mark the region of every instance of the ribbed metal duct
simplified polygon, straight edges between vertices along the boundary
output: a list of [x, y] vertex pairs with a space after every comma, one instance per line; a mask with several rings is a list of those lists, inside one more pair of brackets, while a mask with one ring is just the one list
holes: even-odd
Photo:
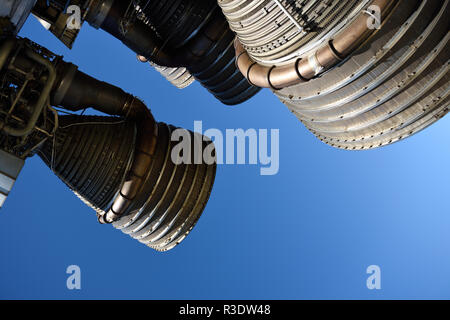
[[233, 32], [229, 29], [225, 19], [219, 9], [205, 26], [197, 37], [198, 44], [202, 44], [202, 46], [197, 46], [190, 51], [190, 54], [197, 57], [196, 62], [187, 66], [187, 68], [204, 87], [223, 103], [229, 105], [234, 105], [239, 104], [249, 99], [259, 92], [260, 88], [252, 85], [248, 81], [240, 72], [235, 64], [234, 36]]
[[[177, 164], [172, 160], [172, 151], [177, 142], [171, 141], [172, 133], [176, 128], [162, 123], [156, 123], [151, 119], [142, 124], [115, 117], [81, 116], [61, 116], [60, 125], [53, 139], [47, 140], [38, 154], [59, 178], [63, 181], [87, 204], [96, 210], [100, 218], [113, 223], [114, 227], [158, 251], [166, 251], [180, 243], [192, 229], [200, 216], [208, 200], [214, 182], [216, 163], [208, 164], [202, 159], [194, 161], [196, 153], [191, 154], [192, 162]], [[203, 141], [203, 136], [190, 133], [192, 146], [199, 142], [202, 151], [213, 143], [209, 140]]]
[[[317, 47], [338, 31], [347, 23], [351, 22], [368, 1], [348, 0], [349, 1], [331, 0], [278, 1], [269, 0], [217, 0], [221, 7], [232, 29], [237, 35], [243, 46], [254, 61], [268, 66], [282, 64], [291, 60]], [[297, 21], [295, 25], [292, 20]]]
[[[354, 150], [375, 148], [401, 140], [427, 127], [448, 113], [449, 71], [450, 51], [448, 47], [449, 29], [449, 1], [428, 0], [420, 1], [409, 0], [395, 2], [391, 10], [382, 15], [382, 24], [380, 30], [372, 29], [372, 35], [358, 48], [342, 56], [339, 51], [335, 52], [343, 61], [336, 65], [329, 65], [329, 71], [306, 76], [300, 72], [307, 69], [296, 68], [302, 79], [295, 84], [274, 91], [283, 103], [321, 140], [335, 147]], [[246, 17], [242, 22], [247, 30], [259, 28], [260, 33], [254, 33], [255, 47], [267, 44], [268, 14], [276, 9], [271, 1], [224, 1], [219, 1], [233, 29], [238, 31], [238, 37], [250, 57], [261, 64], [276, 66], [272, 74], [266, 74], [268, 83], [272, 84], [271, 80], [284, 80], [278, 74], [279, 67], [299, 60], [296, 54], [306, 52], [306, 64], [317, 64], [317, 68], [322, 68], [319, 46], [316, 40], [302, 41], [309, 37], [313, 39], [322, 31], [311, 29], [311, 34], [302, 40], [284, 42], [284, 56], [276, 55], [281, 51], [277, 49], [267, 50], [274, 53], [262, 55], [249, 47], [246, 36], [237, 28], [239, 17]], [[293, 7], [300, 7], [309, 3], [332, 5], [334, 1], [302, 1], [292, 2], [280, 1], [290, 13]], [[295, 24], [285, 16], [282, 21], [291, 28], [274, 28], [280, 31], [279, 37], [288, 36], [288, 30], [294, 30]], [[333, 49], [333, 39], [339, 38], [339, 33], [326, 36], [324, 43]], [[358, 11], [358, 16], [365, 15], [370, 6], [375, 1], [371, 1]], [[350, 18], [355, 11], [353, 7], [340, 14]], [[316, 52], [313, 59], [308, 57], [311, 48]], [[345, 32], [347, 23], [340, 28]], [[346, 20], [335, 19], [333, 23]], [[366, 19], [372, 18], [368, 12]], [[255, 8], [256, 2], [262, 5]], [[273, 26], [276, 20], [270, 20]], [[338, 1], [347, 4], [352, 2]]]
[[127, 1], [93, 0], [87, 15], [86, 20], [94, 26], [102, 28], [120, 40], [137, 54], [145, 59], [161, 66], [173, 68], [184, 67], [191, 74], [210, 92], [224, 104], [233, 105], [246, 101], [258, 92], [260, 88], [250, 85], [234, 64], [235, 56], [233, 45], [234, 34], [229, 28], [225, 18], [215, 0], [169, 0]]
[[160, 66], [151, 62], [150, 61], [150, 65], [156, 69], [161, 75], [173, 85], [179, 89], [183, 89], [187, 87], [192, 84], [196, 79], [191, 75], [187, 69], [183, 67], [173, 68]]
[[[172, 134], [176, 128], [162, 123], [158, 123], [158, 137], [152, 162], [145, 172], [146, 176], [142, 191], [145, 196], [137, 197], [132, 207], [128, 210], [128, 214], [122, 216], [112, 225], [137, 240], [159, 251], [169, 250], [181, 242], [193, 228], [200, 216], [209, 198], [215, 178], [216, 164], [206, 164], [203, 160], [199, 161], [194, 159], [196, 155], [191, 153], [191, 164], [183, 164], [175, 165], [170, 158], [176, 142], [171, 141]], [[201, 150], [205, 150], [212, 142], [208, 140], [202, 142], [203, 136], [190, 132], [192, 147], [196, 143], [200, 143]]]
[[[213, 2], [207, 3], [207, 6], [202, 5], [202, 1], [192, 2], [186, 3], [182, 1], [148, 1], [135, 7], [138, 14], [138, 18], [142, 19], [144, 23], [150, 25], [153, 29], [158, 30], [158, 34], [165, 39], [165, 46], [177, 48], [187, 43], [197, 33], [207, 20], [211, 13], [211, 9], [215, 6]], [[150, 61], [150, 65], [153, 67], [174, 86], [180, 89], [184, 89], [193, 83], [195, 79], [185, 67], [170, 67], [160, 66]], [[190, 18], [189, 13], [197, 8], [199, 13], [194, 19]]]
[[233, 105], [244, 102], [258, 92], [259, 88], [249, 84], [236, 67], [234, 62], [235, 56], [233, 44], [234, 35], [229, 28], [215, 0], [200, 1], [196, 0], [163, 0], [161, 1], [151, 1], [141, 10], [145, 17], [146, 23], [150, 24], [154, 29], [164, 40], [165, 46], [181, 50], [190, 41], [196, 41], [198, 44], [188, 49], [190, 54], [197, 58], [192, 62], [185, 65], [186, 69], [207, 89], [224, 104]]
[[137, 9], [141, 13], [139, 17], [147, 24], [151, 25], [161, 38], [164, 39], [164, 44], [169, 47], [175, 48], [179, 48], [183, 46], [197, 34], [201, 29], [211, 18], [214, 13], [217, 9], [217, 3], [213, 0], [205, 0], [201, 1], [195, 0], [149, 0], [147, 1], [140, 1], [141, 3]]
[[[0, 107], [6, 115], [9, 109], [14, 122], [2, 116], [3, 124], [0, 137], [1, 149], [22, 160], [37, 153], [58, 177], [87, 204], [95, 209], [99, 222], [115, 226], [156, 250], [164, 251], [172, 248], [182, 241], [194, 226], [207, 202], [215, 179], [216, 163], [214, 145], [210, 139], [202, 135], [156, 122], [146, 105], [140, 100], [120, 88], [94, 78], [79, 70], [77, 66], [66, 62], [60, 57], [26, 39], [10, 39], [1, 43], [2, 52], [1, 67], [3, 76], [2, 96], [10, 98], [1, 100]], [[50, 105], [76, 112], [90, 107], [112, 117], [68, 115], [62, 116]], [[12, 179], [3, 179], [5, 183], [0, 188], [0, 202], [12, 187]], [[12, 171], [11, 178], [18, 175]]]
[[133, 122], [113, 117], [87, 116], [59, 116], [60, 125], [53, 138], [47, 140], [38, 153], [43, 160], [60, 179], [86, 203], [98, 211], [107, 210], [112, 203], [117, 192], [124, 181], [126, 174], [132, 163], [136, 137], [136, 128]]

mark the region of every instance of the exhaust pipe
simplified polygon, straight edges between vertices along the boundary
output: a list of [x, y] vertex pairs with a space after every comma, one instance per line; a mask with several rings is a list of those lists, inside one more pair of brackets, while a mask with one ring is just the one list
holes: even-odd
[[120, 40], [138, 55], [139, 59], [144, 62], [149, 61], [165, 68], [175, 68], [184, 67], [191, 74], [209, 91], [224, 104], [235, 105], [244, 102], [259, 92], [260, 88], [250, 85], [234, 64], [235, 56], [233, 45], [234, 35], [215, 0], [200, 1], [194, 0], [170, 0], [150, 3], [144, 8], [136, 7], [131, 1], [94, 0], [85, 19], [96, 28], [101, 28]]
[[[181, 242], [193, 228], [205, 207], [213, 186], [216, 168], [215, 161], [211, 164], [202, 163], [196, 164], [193, 160], [189, 163], [175, 164], [171, 158], [175, 144], [171, 139], [171, 133], [177, 129], [163, 123], [157, 123], [149, 117], [139, 124], [129, 120], [114, 117], [74, 116], [61, 116], [60, 125], [53, 139], [47, 140], [38, 154], [49, 167], [80, 199], [95, 210], [100, 223], [109, 224], [158, 251], [167, 251]], [[212, 142], [208, 140], [202, 142], [202, 151], [206, 149]], [[202, 138], [189, 132], [193, 142]]]
[[94, 0], [91, 5], [87, 13], [86, 20], [93, 27], [102, 29], [121, 41], [129, 48], [137, 54], [145, 57], [158, 65], [169, 67], [177, 67], [181, 65], [171, 55], [165, 47], [163, 42], [152, 28], [139, 20], [135, 20], [131, 23], [127, 23], [125, 18], [132, 8], [130, 1], [98, 0]]
[[[181, 157], [175, 150], [177, 142], [172, 141], [172, 133], [179, 129], [172, 126], [156, 122], [144, 103], [121, 89], [93, 78], [76, 69], [74, 65], [62, 62], [57, 66], [61, 76], [52, 99], [53, 103], [67, 109], [77, 111], [89, 106], [111, 115], [117, 115], [122, 117], [82, 117], [72, 116], [60, 117], [60, 126], [53, 139], [47, 140], [39, 154], [44, 161], [80, 198], [97, 212], [99, 222], [110, 224], [158, 251], [166, 251], [180, 243], [192, 229], [200, 216], [208, 200], [214, 182], [216, 167], [214, 145], [207, 137], [184, 130], [190, 138], [191, 149], [189, 161], [180, 163], [176, 157]], [[204, 158], [205, 149], [209, 151], [209, 158]]]
[[[334, 66], [345, 59], [362, 43], [368, 39], [377, 29], [370, 29], [367, 22], [371, 16], [369, 12], [362, 11], [356, 20], [338, 34], [334, 39], [330, 40], [324, 45], [307, 56], [298, 58], [293, 62], [286, 65], [282, 65], [266, 66], [254, 61], [249, 54], [244, 48], [237, 36], [235, 40], [236, 60], [236, 64], [240, 71], [247, 79], [253, 85], [264, 88], [270, 88], [273, 90], [278, 90], [304, 82], [308, 81]], [[376, 6], [380, 8], [384, 19], [381, 23], [387, 20], [387, 13], [394, 7], [394, 2], [390, 0], [374, 0], [371, 5]]]
[[220, 0], [219, 4], [238, 38], [235, 43], [238, 58], [237, 63], [244, 75], [255, 85], [271, 88], [275, 94], [289, 109], [317, 138], [333, 147], [348, 150], [366, 150], [389, 145], [405, 139], [421, 131], [448, 114], [449, 60], [449, 47], [448, 19], [450, 8], [450, 1], [411, 0], [405, 1], [356, 0], [340, 1], [310, 1]]
[[[3, 97], [9, 95], [16, 99], [2, 99], [0, 105], [0, 115], [9, 114], [0, 118], [0, 149], [21, 160], [37, 153], [49, 167], [75, 194], [96, 211], [99, 223], [110, 224], [143, 243], [159, 251], [169, 250], [181, 242], [192, 229], [206, 206], [213, 186], [216, 169], [215, 149], [211, 140], [203, 135], [155, 121], [150, 111], [142, 101], [119, 88], [83, 73], [73, 64], [65, 62], [58, 56], [26, 39], [5, 41], [2, 45], [11, 49], [1, 60], [3, 79], [0, 89]], [[112, 116], [98, 116], [60, 115], [50, 105], [56, 106], [72, 111], [92, 108]], [[24, 132], [20, 137], [16, 137], [15, 132]]]

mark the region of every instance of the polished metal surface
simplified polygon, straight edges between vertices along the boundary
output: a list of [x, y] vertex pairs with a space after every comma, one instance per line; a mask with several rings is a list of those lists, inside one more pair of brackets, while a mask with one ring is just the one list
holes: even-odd
[[[202, 163], [176, 164], [171, 159], [172, 150], [176, 143], [171, 140], [171, 133], [177, 128], [161, 123], [156, 124], [153, 119], [147, 124], [136, 126], [135, 122], [108, 117], [80, 116], [61, 116], [60, 125], [53, 139], [47, 141], [38, 154], [57, 176], [67, 184], [82, 200], [96, 211], [103, 222], [109, 223], [143, 243], [159, 251], [169, 250], [181, 242], [192, 229], [199, 218], [208, 200], [214, 181], [216, 165]], [[202, 136], [195, 136], [190, 132], [192, 139], [204, 140]], [[203, 149], [213, 142], [207, 140], [203, 142]]]
[[[143, 243], [159, 251], [167, 251], [181, 242], [192, 229], [203, 212], [213, 186], [216, 168], [214, 143], [204, 136], [156, 122], [146, 105], [140, 100], [117, 87], [89, 76], [81, 71], [77, 67], [27, 39], [13, 38], [1, 41], [0, 69], [3, 79], [0, 88], [0, 205], [4, 202], [18, 174], [17, 163], [22, 167], [24, 160], [37, 153], [54, 173], [85, 203], [95, 210], [100, 223], [111, 224]], [[183, 154], [190, 154], [186, 162], [182, 156], [172, 152], [179, 143], [171, 135], [180, 130], [189, 137], [189, 150], [183, 149]], [[83, 110], [89, 107], [111, 116], [62, 115], [54, 108], [64, 108], [64, 113]], [[205, 158], [204, 152], [207, 148], [211, 158]]]
[[441, 3], [437, 1], [403, 1], [388, 22], [365, 48], [353, 55], [338, 68], [307, 84], [290, 87], [276, 93], [294, 114], [321, 140], [335, 147], [351, 150], [370, 149], [390, 144], [406, 138], [422, 130], [448, 113], [450, 84], [449, 67], [449, 26], [448, 22], [449, 8], [448, 0]]
[[[109, 9], [108, 14], [102, 18], [102, 25], [97, 25], [99, 10], [94, 10], [86, 18], [88, 22], [103, 29], [121, 41], [138, 55], [141, 61], [149, 61], [164, 68], [163, 73], [176, 86], [185, 87], [188, 83], [190, 73], [193, 77], [222, 103], [229, 105], [234, 105], [242, 103], [254, 96], [261, 88], [251, 85], [239, 71], [234, 63], [234, 50], [233, 45], [234, 35], [215, 0], [198, 1], [194, 0], [163, 0], [159, 1], [115, 1]], [[110, 0], [94, 0], [93, 8], [101, 7], [101, 3]], [[188, 73], [184, 73], [183, 67]]]
[[53, 138], [47, 140], [40, 150], [38, 154], [53, 172], [73, 191], [86, 203], [96, 210], [102, 210], [110, 206], [121, 184], [124, 180], [126, 172], [131, 163], [136, 133], [134, 123], [120, 119], [108, 117], [86, 116], [62, 116], [58, 119], [60, 125]]
[[[169, 138], [177, 128], [163, 123], [158, 123], [157, 127], [158, 137], [152, 156], [153, 160], [145, 171], [143, 187], [143, 197], [137, 196], [129, 210], [116, 221], [113, 226], [141, 242], [159, 251], [167, 251], [181, 242], [189, 233], [199, 218], [208, 200], [215, 179], [216, 164], [209, 165], [202, 161], [188, 163], [176, 164], [170, 160], [173, 148], [177, 144]], [[206, 140], [200, 135], [189, 132], [193, 143], [203, 144], [202, 151], [213, 142]]]
[[[185, 156], [173, 154], [178, 141], [170, 138], [181, 129], [155, 120], [147, 107], [141, 100], [117, 87], [92, 77], [48, 50], [31, 41], [15, 36], [31, 10], [49, 26], [49, 30], [70, 47], [79, 32], [66, 29], [67, 5], [80, 5], [83, 20], [111, 34], [134, 52], [142, 62], [148, 62], [176, 87], [185, 88], [196, 80], [224, 104], [233, 105], [247, 101], [263, 87], [270, 89], [308, 129], [322, 141], [334, 147], [349, 150], [361, 150], [385, 146], [415, 134], [448, 114], [450, 101], [450, 30], [450, 0], [348, 0], [275, 0], [164, 0], [156, 1], [72, 0], [4, 1], [0, 6], [0, 69], [0, 208], [8, 195], [26, 159], [37, 153], [55, 174], [83, 201], [95, 210], [99, 223], [110, 224], [142, 243], [159, 251], [171, 250], [188, 235], [204, 210], [214, 183], [216, 168], [214, 143], [206, 137], [183, 129], [192, 147], [187, 162], [176, 162]], [[109, 116], [81, 116], [73, 113], [92, 108]], [[212, 153], [210, 162], [202, 157], [206, 149]]]
[[[235, 41], [237, 65], [243, 75], [245, 75], [249, 82], [257, 86], [269, 88], [277, 90], [310, 80], [320, 74], [324, 71], [334, 67], [340, 62], [348, 57], [349, 54], [378, 30], [373, 28], [368, 23], [368, 19], [372, 17], [372, 13], [365, 9], [360, 12], [356, 15], [356, 19], [347, 25], [337, 34], [331, 34], [332, 38], [328, 38], [326, 44], [317, 44], [312, 51], [300, 56], [285, 64], [274, 64], [269, 66], [259, 62], [254, 59], [242, 43], [239, 34]], [[393, 9], [394, 2], [387, 0], [374, 0], [370, 5], [379, 8], [382, 15], [381, 23], [386, 22], [389, 12]]]
[[[422, 1], [371, 1], [359, 2], [346, 8], [338, 6], [350, 5], [350, 1], [305, 1], [299, 2], [279, 1], [218, 0], [232, 28], [237, 33], [236, 46], [237, 65], [252, 84], [270, 88], [301, 122], [320, 139], [334, 147], [352, 150], [370, 149], [390, 144], [411, 136], [439, 119], [448, 113], [449, 74], [449, 1], [426, 0]], [[328, 17], [311, 17], [310, 23], [324, 24], [329, 31], [311, 29], [300, 38], [301, 30], [291, 21], [294, 16], [300, 24], [305, 24], [304, 14], [312, 8], [336, 6], [328, 13]], [[380, 8], [381, 14], [379, 28], [369, 28], [368, 19], [375, 17], [374, 6]], [[293, 31], [298, 37], [292, 36]]]
[[179, 89], [183, 89], [187, 87], [193, 83], [195, 79], [185, 67], [172, 68], [168, 67], [160, 66], [156, 64], [150, 62], [150, 65], [156, 70], [173, 85]]
[[[231, 28], [236, 34], [245, 49], [253, 60], [265, 66], [281, 65], [308, 53], [326, 42], [345, 27], [350, 24], [367, 4], [370, 1], [341, 1], [337, 0], [327, 1], [320, 0], [298, 1], [282, 1], [278, 2], [286, 9], [282, 10], [277, 2], [270, 0], [258, 0], [254, 1], [244, 0], [219, 0], [218, 2], [229, 22]], [[302, 29], [292, 22], [292, 18], [297, 20]]]

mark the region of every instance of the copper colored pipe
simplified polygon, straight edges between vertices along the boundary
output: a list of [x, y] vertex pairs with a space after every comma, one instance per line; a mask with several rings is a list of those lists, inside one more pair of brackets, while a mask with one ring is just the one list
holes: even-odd
[[146, 175], [156, 148], [158, 133], [156, 122], [151, 113], [144, 103], [138, 99], [133, 97], [129, 107], [128, 118], [134, 119], [137, 123], [137, 139], [135, 155], [125, 181], [122, 186], [120, 191], [116, 196], [110, 208], [103, 214], [98, 214], [98, 219], [100, 223], [111, 223], [117, 220], [128, 210], [135, 199], [139, 194], [144, 184]]
[[155, 151], [158, 134], [156, 122], [147, 106], [140, 100], [119, 88], [91, 77], [77, 70], [77, 67], [69, 63], [60, 62], [59, 68], [60, 78], [55, 90], [52, 100], [55, 104], [70, 110], [78, 110], [85, 107], [91, 107], [108, 114], [121, 116], [136, 123], [136, 145], [134, 155], [125, 180], [107, 212], [100, 211], [96, 212], [100, 223], [112, 223], [121, 217], [129, 208], [139, 194], [144, 183], [147, 171], [152, 161], [152, 157]]
[[[277, 90], [310, 80], [319, 74], [335, 65], [344, 59], [362, 43], [376, 31], [369, 28], [367, 21], [370, 15], [364, 11], [359, 14], [356, 20], [325, 45], [321, 47], [310, 56], [300, 57], [294, 62], [287, 65], [270, 67], [262, 65], [254, 61], [249, 55], [237, 37], [235, 38], [236, 61], [236, 65], [249, 82], [255, 86]], [[373, 0], [370, 6], [377, 6], [381, 9], [382, 17], [381, 23], [385, 22], [388, 13], [393, 7], [396, 1], [390, 0]]]

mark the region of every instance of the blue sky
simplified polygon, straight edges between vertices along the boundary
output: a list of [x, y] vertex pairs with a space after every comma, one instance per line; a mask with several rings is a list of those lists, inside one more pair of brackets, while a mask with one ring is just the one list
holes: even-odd
[[[353, 152], [334, 149], [322, 143], [304, 128], [270, 91], [264, 90], [251, 100], [239, 106], [229, 107], [222, 105], [197, 83], [180, 92], [148, 66], [137, 61], [133, 53], [107, 34], [84, 25], [72, 51], [68, 49], [30, 17], [21, 33], [78, 65], [81, 71], [118, 86], [144, 100], [157, 120], [192, 129], [196, 120], [202, 120], [204, 128], [280, 129], [280, 172], [273, 176], [259, 176], [259, 166], [249, 165], [219, 166], [211, 198], [197, 226], [183, 243], [170, 252], [158, 253], [109, 226], [98, 224], [94, 212], [86, 206], [54, 176], [38, 157], [29, 159], [4, 207], [0, 212], [0, 298], [5, 299], [233, 299], [311, 299], [450, 298], [450, 202], [448, 188], [450, 173], [450, 117], [445, 118], [426, 130], [402, 142], [376, 150]], [[66, 289], [66, 267], [79, 264], [82, 274], [82, 290]], [[370, 265], [380, 265], [382, 290], [368, 290], [366, 268]]]

